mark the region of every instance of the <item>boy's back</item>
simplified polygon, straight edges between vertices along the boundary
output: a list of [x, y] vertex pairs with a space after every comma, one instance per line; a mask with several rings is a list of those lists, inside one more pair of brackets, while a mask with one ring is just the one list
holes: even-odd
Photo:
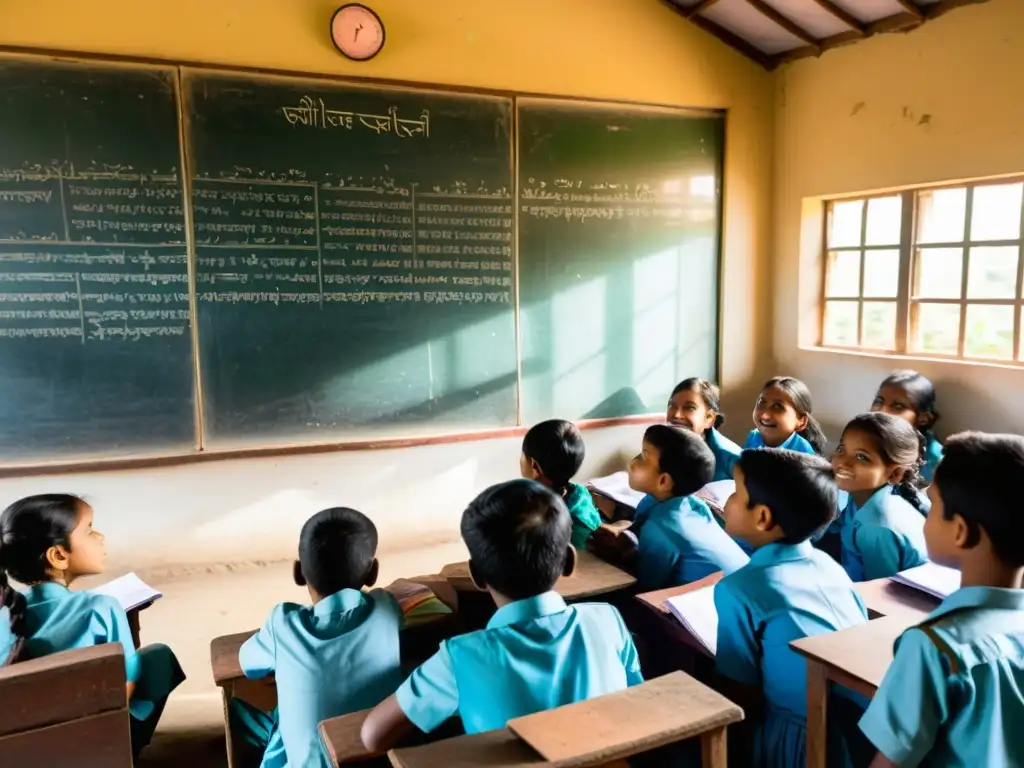
[[[248, 678], [275, 674], [279, 705], [279, 731], [287, 757], [275, 764], [295, 766], [330, 766], [319, 743], [318, 724], [322, 720], [375, 706], [394, 692], [403, 679], [400, 663], [399, 632], [402, 625], [402, 612], [395, 598], [383, 589], [366, 593], [353, 589], [346, 589], [321, 599], [314, 607], [285, 602], [277, 606], [262, 629], [242, 646], [239, 655], [241, 667]], [[271, 744], [267, 756], [281, 751]]]
[[896, 643], [896, 656], [891, 670], [899, 684], [882, 687], [859, 726], [882, 753], [904, 765], [981, 766], [1024, 766], [1024, 741], [1014, 726], [1024, 721], [1024, 590], [971, 587], [958, 590], [941, 604], [923, 623], [906, 631]]
[[430, 732], [458, 712], [468, 734], [505, 727], [507, 720], [624, 689], [642, 682], [637, 651], [617, 609], [605, 604], [582, 604], [568, 607], [557, 593], [550, 592], [508, 604], [497, 611], [485, 629], [445, 641], [438, 653], [416, 671], [398, 690], [398, 702], [410, 721], [423, 731]]

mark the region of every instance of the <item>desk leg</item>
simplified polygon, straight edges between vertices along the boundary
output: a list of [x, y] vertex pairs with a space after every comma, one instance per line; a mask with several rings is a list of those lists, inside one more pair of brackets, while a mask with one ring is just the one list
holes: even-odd
[[827, 666], [807, 658], [807, 727], [806, 764], [807, 768], [826, 768], [827, 758], [827, 728], [829, 681]]
[[139, 609], [134, 609], [127, 612], [127, 616], [133, 642], [136, 649], [141, 648], [140, 633], [140, 628]]
[[228, 768], [236, 768], [236, 763], [233, 745], [231, 726], [230, 710], [233, 686], [228, 685], [221, 687], [222, 694], [227, 761]]
[[725, 726], [705, 733], [700, 735], [703, 768], [727, 768], [727, 732]]

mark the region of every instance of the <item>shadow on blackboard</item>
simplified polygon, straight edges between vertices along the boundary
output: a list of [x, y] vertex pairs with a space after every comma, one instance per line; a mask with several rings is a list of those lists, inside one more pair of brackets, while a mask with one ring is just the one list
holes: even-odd
[[582, 419], [604, 419], [620, 417], [626, 414], [639, 415], [651, 412], [633, 387], [623, 387], [583, 415]]

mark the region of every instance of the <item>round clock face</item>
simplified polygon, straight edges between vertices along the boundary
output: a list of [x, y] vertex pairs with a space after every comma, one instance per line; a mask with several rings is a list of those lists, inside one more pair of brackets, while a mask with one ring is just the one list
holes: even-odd
[[369, 8], [361, 4], [353, 3], [342, 6], [336, 11], [332, 19], [331, 26], [332, 40], [340, 52], [348, 58], [358, 61], [370, 60], [382, 49], [385, 39], [384, 26], [379, 16]]

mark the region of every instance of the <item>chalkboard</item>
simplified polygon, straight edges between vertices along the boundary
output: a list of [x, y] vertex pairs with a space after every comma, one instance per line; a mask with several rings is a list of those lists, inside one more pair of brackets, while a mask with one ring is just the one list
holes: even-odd
[[412, 434], [515, 424], [517, 367], [514, 310], [511, 100], [420, 90], [358, 86], [285, 78], [248, 78], [185, 70], [184, 83], [193, 190], [199, 348], [206, 442], [209, 446]]
[[721, 174], [724, 116], [614, 105], [587, 105], [542, 99], [518, 99], [519, 144], [519, 296], [523, 368], [522, 419], [528, 424], [547, 418], [605, 418], [662, 411], [675, 382], [690, 375], [716, 379]]
[[114, 68], [0, 59], [0, 404], [0, 460], [50, 459], [78, 453], [126, 455], [144, 449], [188, 450], [195, 442], [193, 364], [174, 70], [151, 68]]

